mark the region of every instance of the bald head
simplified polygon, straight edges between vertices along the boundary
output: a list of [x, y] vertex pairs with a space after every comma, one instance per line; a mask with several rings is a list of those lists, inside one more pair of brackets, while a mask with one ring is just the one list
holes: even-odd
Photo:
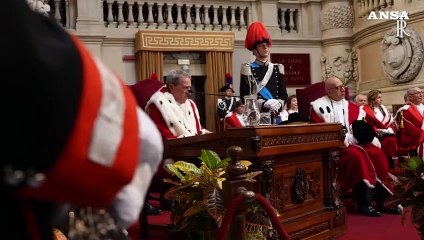
[[342, 84], [342, 81], [336, 77], [331, 77], [325, 80], [325, 90], [328, 91], [328, 90], [341, 84]]
[[345, 90], [342, 81], [336, 77], [329, 77], [325, 82], [325, 90], [328, 97], [333, 100], [338, 101], [344, 99]]

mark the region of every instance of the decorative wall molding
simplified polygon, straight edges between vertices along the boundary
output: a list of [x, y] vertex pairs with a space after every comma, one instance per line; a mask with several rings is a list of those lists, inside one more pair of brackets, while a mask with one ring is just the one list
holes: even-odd
[[347, 86], [352, 90], [356, 89], [356, 84], [358, 80], [358, 59], [357, 52], [355, 48], [345, 49], [345, 54], [341, 55], [332, 56], [332, 57], [325, 54], [321, 55], [321, 59], [322, 79], [324, 80], [330, 77], [335, 76], [339, 78], [343, 82], [345, 86]]
[[234, 44], [234, 33], [230, 32], [203, 32], [173, 31], [175, 32], [167, 31], [154, 31], [140, 30], [136, 35], [136, 52], [141, 50], [154, 51], [160, 51], [164, 52], [169, 51], [218, 51], [233, 52]]
[[418, 33], [410, 27], [405, 28], [406, 33], [403, 38], [397, 36], [397, 28], [394, 27], [385, 35], [381, 43], [381, 66], [386, 77], [394, 84], [409, 82], [415, 79], [422, 67], [424, 59], [423, 43]]
[[275, 137], [262, 137], [262, 146], [265, 147], [294, 144], [304, 143], [319, 142], [329, 141], [340, 140], [340, 134], [331, 132], [326, 134], [322, 133], [318, 134], [298, 135], [289, 136]]
[[335, 5], [323, 10], [322, 14], [321, 15], [321, 30], [324, 31], [329, 29], [352, 28], [353, 26], [353, 7], [350, 5], [345, 5], [339, 4], [341, 5]]

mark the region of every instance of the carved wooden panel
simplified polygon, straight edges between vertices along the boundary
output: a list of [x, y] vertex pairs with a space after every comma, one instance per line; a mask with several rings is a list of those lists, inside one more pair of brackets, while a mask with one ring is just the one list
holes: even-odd
[[334, 132], [330, 132], [328, 133], [311, 134], [307, 134], [288, 136], [272, 136], [262, 137], [262, 145], [265, 147], [280, 145], [298, 144], [305, 143], [315, 143], [320, 142], [337, 140], [340, 138], [340, 134]]
[[298, 214], [306, 209], [309, 211], [313, 211], [315, 209], [322, 209], [324, 196], [323, 195], [323, 180], [322, 165], [319, 160], [321, 158], [316, 158], [317, 162], [309, 162], [300, 164], [280, 165], [275, 164], [274, 173], [274, 179], [275, 191], [274, 195], [276, 204], [275, 207], [279, 213], [286, 217]]
[[254, 165], [248, 170], [263, 170], [262, 175], [258, 177], [254, 187], [255, 191], [263, 195], [275, 208], [280, 213], [279, 218], [293, 239], [329, 239], [333, 239], [345, 232], [345, 210], [339, 198], [338, 171], [337, 165], [339, 158], [338, 147], [343, 145], [341, 124], [311, 124], [299, 126], [281, 126], [238, 128], [230, 129], [226, 131], [188, 138], [176, 139], [165, 141], [165, 152], [164, 157], [171, 157], [177, 160], [197, 158], [200, 154], [200, 148], [213, 150], [223, 157], [227, 156], [227, 148], [235, 145], [244, 148], [239, 159], [249, 159]]

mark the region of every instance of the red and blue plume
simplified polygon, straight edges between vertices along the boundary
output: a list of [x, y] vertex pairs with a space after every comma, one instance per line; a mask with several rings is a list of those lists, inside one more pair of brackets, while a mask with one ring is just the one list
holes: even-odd
[[233, 79], [232, 78], [231, 74], [227, 73], [225, 75], [225, 84], [230, 87], [232, 88]]

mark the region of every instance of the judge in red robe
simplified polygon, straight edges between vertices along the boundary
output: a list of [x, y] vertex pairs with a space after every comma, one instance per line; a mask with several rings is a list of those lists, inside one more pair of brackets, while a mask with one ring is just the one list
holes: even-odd
[[[388, 172], [388, 164], [382, 151], [379, 147], [379, 141], [375, 137], [372, 142], [362, 144], [354, 137], [351, 129], [351, 125], [354, 121], [365, 117], [365, 113], [356, 105], [344, 99], [345, 90], [340, 79], [333, 77], [326, 80], [325, 87], [327, 95], [320, 98], [311, 103], [311, 122], [316, 123], [341, 123], [346, 131], [345, 143], [345, 147], [340, 149], [339, 172], [339, 181], [342, 191], [353, 189], [355, 200], [357, 204], [359, 212], [368, 216], [381, 216], [380, 212], [373, 208], [370, 204], [371, 199], [370, 194], [371, 188], [375, 188], [378, 185], [380, 189], [384, 188], [378, 182], [377, 178], [386, 179]], [[377, 200], [377, 206], [383, 210], [383, 203], [387, 194], [379, 194], [378, 193], [382, 191], [376, 191], [380, 196]]]
[[225, 123], [224, 125], [225, 129], [239, 127], [244, 127], [246, 124], [243, 114], [244, 110], [245, 110], [245, 106], [241, 101], [237, 101], [235, 104], [235, 110], [226, 115], [224, 122]]
[[424, 135], [424, 127], [423, 114], [424, 107], [421, 103], [423, 97], [423, 93], [420, 88], [414, 87], [407, 90], [407, 95], [409, 102], [409, 104], [402, 107], [398, 111], [395, 117], [398, 129], [398, 138], [399, 148], [403, 150], [414, 151], [422, 158], [424, 157], [423, 151]]
[[[168, 73], [166, 80], [166, 88], [163, 87], [154, 93], [146, 105], [146, 111], [150, 117], [155, 123], [159, 130], [163, 139], [171, 139], [194, 136], [211, 132], [201, 127], [199, 112], [194, 102], [189, 99], [191, 87], [191, 77], [189, 73], [181, 70], [173, 70]], [[167, 208], [171, 207], [163, 198], [164, 193], [168, 190], [169, 186], [163, 182], [163, 178], [171, 178], [171, 175], [167, 171], [162, 163], [152, 181], [151, 189], [160, 193], [162, 207]]]
[[181, 70], [172, 70], [167, 77], [166, 89], [162, 88], [152, 95], [146, 106], [146, 111], [151, 118], [156, 124], [163, 138], [164, 139], [168, 139], [186, 137], [207, 133], [210, 131], [203, 129], [200, 123], [200, 119], [199, 112], [195, 103], [189, 98], [191, 85], [191, 76], [187, 73]]
[[368, 103], [362, 107], [366, 114], [366, 118], [367, 123], [371, 125], [374, 129], [379, 137], [381, 144], [381, 148], [385, 154], [391, 168], [395, 166], [392, 157], [399, 155], [398, 154], [398, 148], [395, 128], [393, 118], [391, 114], [383, 104], [382, 106], [382, 96], [381, 91], [377, 90], [371, 90], [367, 95], [367, 99]]

